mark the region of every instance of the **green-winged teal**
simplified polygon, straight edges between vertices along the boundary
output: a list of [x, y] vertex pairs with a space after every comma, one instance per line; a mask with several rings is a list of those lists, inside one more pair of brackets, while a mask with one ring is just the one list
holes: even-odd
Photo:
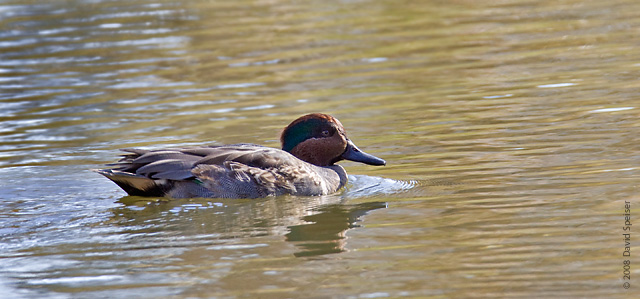
[[344, 159], [372, 165], [386, 165], [385, 161], [358, 149], [346, 136], [344, 126], [335, 118], [326, 114], [315, 113], [303, 116], [295, 120], [284, 129], [281, 136], [282, 150], [251, 144], [244, 144], [151, 150], [135, 149], [122, 149], [126, 152], [118, 163], [110, 164], [116, 168], [94, 170], [114, 182], [130, 195], [137, 196], [166, 196], [176, 198], [205, 197], [226, 198], [254, 198], [287, 194], [310, 196], [334, 193], [347, 183], [347, 174], [343, 167], [334, 163]]

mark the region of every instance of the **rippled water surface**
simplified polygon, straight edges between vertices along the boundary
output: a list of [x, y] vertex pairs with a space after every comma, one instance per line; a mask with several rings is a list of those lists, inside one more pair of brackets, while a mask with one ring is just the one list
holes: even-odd
[[[633, 297], [640, 286], [639, 233], [635, 233], [638, 212], [640, 84], [640, 4], [636, 1], [324, 1], [9, 1], [0, 4], [0, 298], [229, 298], [530, 297]], [[342, 162], [350, 174], [350, 184], [341, 193], [323, 197], [282, 197], [253, 200], [191, 199], [187, 200], [129, 197], [112, 183], [89, 170], [116, 160], [119, 148], [175, 146], [248, 142], [277, 147], [279, 131], [294, 118], [310, 112], [327, 112], [339, 118], [359, 147], [388, 161], [385, 168]], [[624, 201], [631, 206], [631, 257], [624, 257]], [[623, 260], [630, 260], [630, 280], [624, 279]]]

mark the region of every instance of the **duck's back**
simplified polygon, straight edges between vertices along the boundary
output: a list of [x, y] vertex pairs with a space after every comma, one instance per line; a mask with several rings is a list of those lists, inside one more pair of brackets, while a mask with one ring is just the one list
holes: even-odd
[[155, 150], [125, 149], [126, 153], [119, 162], [111, 165], [114, 169], [102, 169], [97, 171], [113, 181], [130, 195], [153, 196], [168, 196], [176, 198], [201, 197], [240, 198], [253, 198], [284, 194], [305, 195], [321, 195], [335, 192], [346, 183], [346, 172], [339, 166], [319, 167], [305, 162], [282, 150], [251, 144], [237, 144], [232, 145], [186, 148], [179, 148]]

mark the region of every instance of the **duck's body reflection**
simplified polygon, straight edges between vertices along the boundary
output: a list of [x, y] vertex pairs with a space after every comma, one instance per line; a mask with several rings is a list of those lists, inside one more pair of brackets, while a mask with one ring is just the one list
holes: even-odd
[[294, 255], [298, 256], [312, 256], [345, 251], [346, 239], [345, 234], [348, 229], [359, 226], [355, 223], [364, 215], [373, 210], [387, 207], [387, 204], [383, 202], [373, 202], [354, 205], [348, 205], [334, 204], [318, 208], [316, 214], [303, 217], [307, 224], [289, 226], [290, 232], [286, 235], [287, 241], [294, 242], [301, 250]]
[[256, 201], [257, 200], [232, 201], [188, 200], [151, 201], [147, 198], [135, 197], [124, 197], [119, 201], [125, 205], [113, 210], [114, 216], [111, 221], [128, 227], [127, 232], [139, 234], [176, 233], [180, 235], [183, 243], [192, 238], [202, 245], [205, 240], [197, 235], [213, 237], [207, 244], [224, 246], [225, 240], [244, 238], [269, 235], [284, 235], [286, 240], [294, 243], [299, 250], [295, 255], [302, 256], [319, 255], [344, 251], [346, 230], [357, 227], [356, 222], [369, 211], [386, 207], [386, 203], [376, 202], [353, 205], [341, 204], [339, 197], [324, 197], [308, 198], [304, 201], [294, 197], [282, 197]]
[[[375, 209], [386, 208], [386, 202], [372, 201], [382, 195], [400, 192], [411, 188], [414, 183], [366, 176], [353, 176], [349, 179], [355, 183], [340, 194], [335, 195], [308, 197], [282, 196], [256, 200], [220, 199], [154, 199], [142, 197], [122, 197], [119, 202], [124, 205], [112, 210], [113, 215], [111, 222], [124, 227], [124, 231], [144, 237], [160, 234], [168, 236], [178, 236], [182, 245], [188, 247], [190, 242], [201, 245], [213, 245], [217, 248], [232, 247], [240, 244], [258, 242], [250, 238], [261, 236], [284, 236], [285, 240], [296, 246], [295, 256], [311, 256], [345, 251], [346, 231], [357, 226], [356, 222], [360, 220], [362, 216]], [[363, 198], [371, 198], [371, 202], [351, 204], [347, 202], [357, 198], [360, 203]]]

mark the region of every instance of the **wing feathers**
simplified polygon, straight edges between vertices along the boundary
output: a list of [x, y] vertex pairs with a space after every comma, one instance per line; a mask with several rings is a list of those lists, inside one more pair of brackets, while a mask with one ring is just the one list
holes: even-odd
[[179, 197], [186, 196], [172, 190], [186, 190], [190, 192], [188, 196], [244, 197], [260, 197], [288, 193], [310, 195], [327, 194], [327, 189], [317, 182], [318, 177], [310, 167], [315, 167], [296, 158], [287, 152], [277, 149], [248, 144], [176, 149], [147, 150], [135, 149], [124, 149], [125, 153], [118, 163], [110, 164], [116, 168], [97, 171], [115, 182], [131, 195], [148, 194], [168, 194]]
[[136, 172], [138, 174], [158, 179], [163, 178], [167, 178], [162, 176], [163, 173], [168, 173], [183, 170], [189, 171], [194, 167], [194, 162], [177, 159], [163, 159], [145, 165], [137, 169]]

